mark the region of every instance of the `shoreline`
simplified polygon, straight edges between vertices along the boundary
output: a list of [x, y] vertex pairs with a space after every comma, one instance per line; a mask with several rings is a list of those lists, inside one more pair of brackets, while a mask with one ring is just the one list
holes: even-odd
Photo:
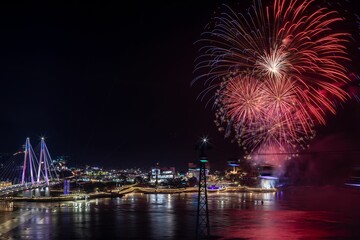
[[[52, 197], [14, 197], [9, 201], [15, 201], [38, 202], [57, 202], [72, 201], [92, 199], [101, 198], [107, 198], [122, 197], [127, 194], [133, 193], [154, 194], [170, 194], [193, 193], [198, 193], [198, 187], [182, 188], [161, 188], [141, 187], [134, 185], [126, 186], [113, 190], [109, 192], [84, 193], [80, 194], [72, 194], [60, 196]], [[207, 189], [208, 194], [221, 193], [271, 193], [278, 191], [275, 188], [271, 189], [254, 188], [246, 187], [228, 187], [221, 189]]]
[[[124, 187], [118, 190], [112, 190], [112, 192], [121, 194], [134, 193], [156, 194], [167, 194], [188, 193], [197, 193], [198, 191], [198, 187], [180, 188], [173, 189], [169, 188], [156, 188], [142, 187], [133, 186], [129, 187]], [[275, 192], [278, 190], [274, 188], [272, 189], [255, 188], [247, 187], [225, 187], [227, 188], [217, 189], [209, 189], [206, 191], [210, 194], [215, 193], [237, 192], [241, 193], [245, 192], [266, 193], [271, 192]]]

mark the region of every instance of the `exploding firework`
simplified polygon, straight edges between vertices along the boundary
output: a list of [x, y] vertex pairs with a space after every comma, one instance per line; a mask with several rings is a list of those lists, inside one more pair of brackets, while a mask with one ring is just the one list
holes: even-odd
[[344, 65], [349, 59], [346, 49], [349, 37], [348, 33], [335, 30], [343, 20], [336, 11], [332, 11], [324, 7], [318, 7], [317, 0], [275, 0], [271, 5], [263, 6], [260, 0], [255, 0], [247, 15], [235, 12], [229, 7], [225, 6], [225, 11], [213, 20], [200, 43], [204, 44], [194, 70], [199, 74], [195, 81], [204, 79], [207, 85], [206, 93], [213, 89], [217, 89], [215, 104], [217, 108], [216, 115], [216, 122], [220, 130], [225, 130], [225, 135], [229, 136], [230, 128], [234, 132], [239, 144], [249, 151], [275, 145], [282, 151], [294, 150], [298, 146], [306, 147], [306, 142], [314, 136], [314, 125], [319, 124], [325, 124], [325, 117], [328, 112], [336, 114], [335, 103], [344, 101], [350, 96], [341, 87], [351, 81], [347, 74], [347, 70]]
[[281, 151], [293, 151], [298, 145], [305, 149], [306, 141], [314, 136], [313, 126], [311, 125], [311, 121], [306, 121], [303, 111], [298, 110], [299, 100], [299, 96], [296, 95], [297, 91], [296, 87], [288, 79], [280, 78], [275, 81], [258, 81], [258, 76], [244, 75], [239, 75], [224, 82], [217, 93], [217, 99], [215, 103], [217, 106], [216, 117], [219, 130], [225, 130], [222, 125], [226, 124], [226, 135], [230, 135], [230, 130], [233, 129], [239, 145], [248, 151], [258, 148], [270, 147], [274, 148], [275, 144]]

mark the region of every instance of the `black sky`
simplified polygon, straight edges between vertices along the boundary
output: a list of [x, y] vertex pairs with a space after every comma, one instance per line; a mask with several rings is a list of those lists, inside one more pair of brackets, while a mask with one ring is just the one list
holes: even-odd
[[101, 165], [125, 167], [140, 166], [150, 166], [157, 162], [166, 165], [184, 167], [188, 161], [196, 159], [197, 155], [193, 147], [198, 138], [204, 135], [214, 138], [219, 137], [214, 130], [210, 108], [204, 110], [204, 104], [196, 100], [199, 89], [189, 87], [193, 76], [193, 63], [197, 50], [194, 43], [199, 37], [205, 25], [220, 2], [197, 1], [197, 3], [178, 1], [158, 2], [128, 1], [132, 4], [119, 4], [107, 3], [83, 4], [76, 2], [71, 4], [49, 3], [18, 3], [0, 6], [1, 51], [0, 56], [1, 66], [0, 70], [1, 86], [0, 91], [2, 115], [0, 121], [1, 135], [0, 144], [2, 152], [16, 152], [28, 135], [35, 146], [40, 136], [45, 136], [52, 155], [70, 155], [77, 163], [97, 163]]
[[[37, 144], [40, 136], [45, 136], [52, 155], [70, 155], [75, 163], [82, 164], [96, 164], [109, 167], [148, 167], [158, 162], [164, 166], [173, 166], [184, 169], [187, 162], [197, 159], [198, 154], [193, 147], [199, 138], [206, 135], [210, 137], [214, 147], [209, 154], [216, 166], [222, 166], [228, 158], [237, 156], [239, 151], [236, 145], [224, 140], [222, 134], [217, 132], [213, 122], [214, 117], [211, 107], [205, 108], [205, 102], [195, 101], [201, 89], [200, 84], [190, 88], [190, 83], [194, 76], [192, 72], [198, 47], [193, 44], [198, 39], [206, 24], [223, 1], [142, 1], [132, 0], [125, 4], [106, 3], [102, 1], [92, 4], [85, 4], [75, 1], [71, 4], [40, 2], [19, 2], [8, 5], [0, 4], [0, 82], [1, 113], [0, 124], [0, 152], [16, 152], [24, 142], [26, 137], [30, 137], [33, 145]], [[251, 0], [241, 1], [239, 8], [250, 5]], [[348, 114], [358, 110], [356, 105], [356, 109], [344, 110]], [[341, 124], [335, 124], [333, 128], [335, 133]]]

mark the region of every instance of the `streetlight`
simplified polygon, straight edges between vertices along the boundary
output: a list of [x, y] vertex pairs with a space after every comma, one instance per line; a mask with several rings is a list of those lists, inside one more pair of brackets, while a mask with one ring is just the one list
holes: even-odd
[[200, 151], [200, 157], [202, 158], [206, 158], [205, 151], [206, 150], [210, 149], [211, 147], [209, 140], [207, 137], [204, 137], [200, 139], [200, 142], [199, 142], [197, 147]]

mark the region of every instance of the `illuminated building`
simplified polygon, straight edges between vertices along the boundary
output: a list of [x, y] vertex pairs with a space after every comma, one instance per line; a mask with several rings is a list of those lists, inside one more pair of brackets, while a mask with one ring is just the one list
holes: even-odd
[[279, 183], [279, 178], [274, 176], [273, 175], [274, 168], [270, 165], [263, 165], [259, 166], [259, 175], [260, 173], [259, 180], [259, 184], [261, 188], [267, 189], [271, 189], [276, 187]]
[[239, 164], [237, 160], [229, 160], [228, 162], [227, 160], [229, 167], [230, 165], [233, 169], [232, 168], [232, 173], [235, 174], [237, 173], [237, 167], [239, 167]]
[[[189, 178], [196, 177], [194, 178], [199, 179], [199, 173], [200, 169], [198, 165], [196, 163], [190, 162], [189, 161], [188, 166], [187, 178]], [[207, 177], [209, 173], [209, 162], [206, 162], [205, 167], [206, 167], [205, 171]]]
[[157, 163], [157, 166], [151, 169], [150, 180], [150, 182], [162, 182], [166, 181], [170, 179], [174, 179], [175, 177], [175, 168], [173, 167], [162, 167], [160, 168]]
[[0, 181], [0, 188], [7, 187], [11, 186], [13, 184], [11, 182], [5, 181]]

